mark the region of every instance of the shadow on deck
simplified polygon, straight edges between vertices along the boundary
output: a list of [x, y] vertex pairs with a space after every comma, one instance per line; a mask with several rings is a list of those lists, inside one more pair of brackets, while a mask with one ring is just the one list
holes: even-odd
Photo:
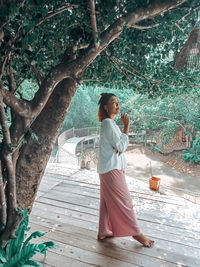
[[39, 230], [48, 232], [42, 240], [50, 240], [59, 245], [59, 250], [49, 250], [46, 257], [40, 255], [34, 258], [45, 264], [43, 266], [68, 267], [82, 267], [89, 266], [116, 267], [143, 266], [147, 267], [166, 266], [200, 266], [200, 206], [179, 197], [173, 193], [167, 191], [162, 194], [150, 191], [146, 182], [127, 177], [127, 183], [131, 193], [138, 220], [143, 232], [156, 242], [154, 248], [145, 248], [130, 237], [122, 238], [111, 238], [104, 241], [96, 241], [98, 222], [99, 192], [99, 183], [98, 176], [95, 170], [81, 170], [76, 167], [59, 164], [49, 163], [39, 189], [38, 193], [30, 219], [31, 231]]

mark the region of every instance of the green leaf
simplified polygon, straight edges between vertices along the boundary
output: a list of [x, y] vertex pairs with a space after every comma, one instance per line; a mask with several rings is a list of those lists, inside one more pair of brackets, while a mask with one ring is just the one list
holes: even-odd
[[2, 263], [6, 263], [7, 259], [6, 258], [6, 254], [4, 249], [0, 246], [0, 262]]
[[35, 231], [37, 232], [32, 233], [26, 240], [23, 245], [24, 246], [25, 246], [29, 243], [31, 239], [44, 236], [47, 232]]
[[53, 242], [51, 241], [47, 241], [49, 242], [45, 242], [41, 244], [39, 244], [40, 252], [41, 253], [45, 255], [46, 255], [46, 250], [49, 249], [57, 249], [60, 247]]
[[22, 250], [17, 253], [12, 257], [9, 260], [4, 266], [5, 267], [19, 267], [23, 265], [38, 252], [41, 250], [40, 245], [36, 244], [28, 244], [27, 246], [22, 249]]
[[24, 239], [26, 235], [25, 232], [29, 230], [28, 225], [28, 214], [27, 210], [22, 212], [24, 213], [24, 217], [19, 226], [16, 232], [15, 231], [16, 238], [14, 239], [10, 239], [7, 244], [6, 249], [6, 257], [8, 261], [12, 256], [13, 256], [19, 252], [22, 246]]
[[43, 264], [36, 261], [30, 260], [29, 260], [25, 263], [26, 264], [22, 266], [24, 267], [35, 266], [42, 267], [43, 265]]

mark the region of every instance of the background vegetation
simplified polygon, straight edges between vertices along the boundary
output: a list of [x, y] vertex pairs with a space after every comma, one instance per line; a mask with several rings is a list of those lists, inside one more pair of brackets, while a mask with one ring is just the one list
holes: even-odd
[[[183, 158], [185, 160], [190, 160], [190, 162], [200, 162], [200, 153], [198, 132], [200, 131], [200, 89], [194, 89], [189, 92], [177, 95], [172, 94], [167, 96], [153, 98], [146, 94], [135, 93], [133, 90], [124, 88], [122, 89], [118, 89], [86, 86], [81, 85], [77, 91], [72, 101], [68, 113], [68, 115], [65, 119], [61, 131], [64, 131], [73, 127], [75, 128], [98, 127], [99, 123], [97, 118], [98, 100], [101, 93], [105, 91], [115, 93], [119, 99], [121, 107], [121, 112], [127, 112], [131, 117], [131, 129], [133, 132], [144, 130], [151, 134], [156, 132], [165, 137], [166, 143], [168, 143], [174, 136], [175, 132], [178, 128], [182, 128], [188, 136], [193, 128], [195, 130], [191, 151], [184, 151]], [[118, 116], [116, 121], [120, 125], [120, 116]]]

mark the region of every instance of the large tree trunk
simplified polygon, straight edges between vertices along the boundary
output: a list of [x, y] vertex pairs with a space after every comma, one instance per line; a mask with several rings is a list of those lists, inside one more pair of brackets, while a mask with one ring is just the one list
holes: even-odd
[[61, 127], [66, 115], [73, 96], [74, 96], [77, 86], [77, 84], [71, 79], [66, 79], [58, 84], [50, 98], [47, 103], [45, 108], [42, 111], [31, 127], [31, 131], [26, 138], [27, 142], [22, 148], [20, 152], [20, 155], [17, 161], [16, 170], [17, 196], [18, 205], [23, 209], [28, 209], [30, 212], [42, 177], [51, 152]]
[[[24, 144], [21, 148], [16, 150], [14, 157], [14, 162], [16, 162], [16, 168], [14, 165], [10, 176], [14, 175], [16, 178], [16, 193], [17, 207], [23, 210], [27, 208], [30, 213], [42, 177], [51, 152], [63, 122], [65, 118], [72, 99], [77, 89], [77, 84], [72, 78], [68, 78], [61, 81], [55, 88], [44, 108], [32, 124], [31, 127], [25, 137]], [[22, 218], [21, 214], [16, 211], [16, 205], [10, 207], [10, 215], [7, 211], [7, 217], [6, 219], [5, 209], [0, 209], [2, 218], [1, 221], [6, 223], [4, 228], [2, 224], [0, 228], [1, 232], [0, 239], [2, 241], [2, 245], [5, 246], [9, 237], [14, 237], [14, 233], [18, 225]], [[3, 192], [0, 192], [0, 197], [1, 203], [5, 202], [5, 197], [3, 200], [2, 196], [4, 196]], [[7, 171], [3, 172], [5, 179], [8, 175], [8, 168], [2, 167]], [[5, 165], [4, 160], [2, 162], [4, 167]], [[2, 178], [0, 180], [1, 183]]]

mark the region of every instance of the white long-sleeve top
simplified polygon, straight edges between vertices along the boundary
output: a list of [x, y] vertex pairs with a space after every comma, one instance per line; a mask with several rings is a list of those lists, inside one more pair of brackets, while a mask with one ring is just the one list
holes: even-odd
[[[114, 169], [118, 169], [122, 170], [126, 168], [126, 163], [125, 159], [124, 154], [123, 152], [127, 149], [129, 142], [128, 136], [126, 134], [122, 133], [120, 129], [116, 124], [114, 120], [107, 118], [102, 121], [100, 128], [100, 133], [99, 148], [98, 155], [97, 172], [100, 173], [106, 173]], [[122, 152], [120, 155], [115, 152], [117, 151]]]

